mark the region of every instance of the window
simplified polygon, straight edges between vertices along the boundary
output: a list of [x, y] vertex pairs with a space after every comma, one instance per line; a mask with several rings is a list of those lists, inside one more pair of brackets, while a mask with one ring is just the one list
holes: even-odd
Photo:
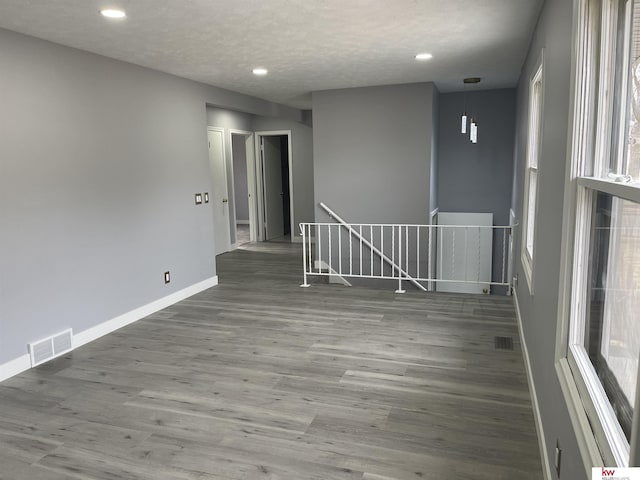
[[538, 184], [538, 163], [541, 125], [543, 92], [543, 63], [542, 55], [538, 67], [530, 82], [529, 95], [529, 109], [527, 151], [527, 167], [525, 175], [525, 200], [523, 209], [524, 227], [522, 247], [522, 261], [530, 292], [533, 292], [533, 269], [535, 225]]
[[631, 429], [635, 412], [640, 342], [640, 6], [631, 0], [582, 0], [578, 3], [579, 21], [577, 27], [578, 53], [575, 83], [575, 103], [569, 193], [565, 208], [574, 218], [566, 236], [569, 274], [564, 276], [571, 305], [567, 308], [569, 323], [563, 353], [594, 439], [605, 465], [626, 466], [640, 459], [640, 443]]

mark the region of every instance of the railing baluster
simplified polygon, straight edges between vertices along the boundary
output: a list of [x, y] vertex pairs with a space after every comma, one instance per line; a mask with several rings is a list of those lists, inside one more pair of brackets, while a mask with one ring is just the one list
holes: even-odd
[[[438, 244], [439, 255], [440, 263], [440, 275], [436, 274], [436, 280], [441, 279], [444, 277], [443, 265], [443, 250], [444, 250], [442, 246], [443, 244], [443, 233], [444, 229], [441, 225], [438, 229], [440, 233], [440, 240]], [[436, 283], [436, 289], [437, 287], [437, 281]]]
[[513, 270], [514, 253], [513, 250], [513, 231], [514, 225], [510, 225], [508, 228], [509, 242], [509, 256], [508, 260], [507, 273], [510, 276], [507, 279], [508, 287], [508, 291], [507, 296], [512, 294]]
[[353, 270], [352, 251], [352, 236], [353, 235], [349, 234], [349, 274], [352, 275], [353, 275]]
[[481, 228], [482, 227], [478, 226], [478, 237], [477, 258], [477, 275], [476, 279], [478, 283], [480, 281], [481, 259]]
[[342, 269], [342, 240], [341, 242], [342, 235], [342, 231], [339, 225], [338, 228], [338, 240], [339, 256], [338, 260], [339, 270], [339, 274], [341, 275], [343, 274]]
[[393, 278], [395, 269], [394, 266], [396, 265], [395, 256], [395, 229], [393, 225], [391, 226], [392, 242], [392, 247], [391, 245], [392, 253], [392, 265], [393, 265], [391, 269], [391, 278]]
[[456, 247], [456, 232], [457, 230], [454, 226], [452, 229], [452, 263], [451, 261], [452, 266], [451, 275], [452, 279], [455, 279], [456, 267], [455, 261]]
[[399, 279], [401, 277], [400, 273], [400, 269], [402, 264], [402, 229], [401, 225], [398, 225], [398, 258], [397, 262], [398, 268], [398, 275]]
[[[402, 288], [402, 274], [401, 270], [402, 260], [402, 225], [398, 225], [398, 260], [397, 264], [398, 276], [398, 288], [395, 293], [406, 293]], [[393, 272], [392, 275], [393, 277]]]
[[505, 273], [506, 257], [506, 232], [507, 232], [506, 228], [503, 228], [503, 238], [502, 259], [502, 270], [501, 283], [505, 283], [505, 279], [506, 271]]
[[332, 232], [331, 226], [333, 225], [328, 225], [328, 258], [328, 263], [329, 275], [331, 275], [332, 269], [332, 245], [331, 230]]
[[464, 231], [465, 234], [464, 239], [464, 279], [467, 280], [468, 278], [468, 252], [469, 248], [468, 243], [468, 228], [469, 227], [465, 226]]
[[301, 224], [301, 229], [303, 249], [303, 283], [300, 287], [309, 287], [307, 280], [307, 262], [306, 239], [306, 235], [305, 228], [306, 228], [305, 224]]
[[[384, 254], [384, 228], [381, 224], [380, 228], [381, 242], [381, 250]], [[380, 259], [380, 276], [384, 276], [384, 262], [382, 256]]]
[[[373, 258], [373, 251], [371, 248], [370, 253], [370, 275], [373, 276], [374, 267]], [[374, 243], [373, 234], [373, 225], [370, 225], [370, 242], [373, 246]]]
[[[428, 247], [427, 270], [427, 276], [430, 280], [433, 276], [433, 244], [432, 239], [433, 229], [438, 227], [432, 226], [434, 225], [429, 225], [428, 230]], [[429, 283], [429, 289], [432, 290], [434, 286], [432, 280]]]
[[360, 250], [360, 255], [359, 259], [360, 267], [359, 271], [360, 275], [363, 275], [363, 243], [362, 228], [362, 224], [360, 224], [359, 227]]
[[418, 279], [420, 279], [420, 226], [416, 226], [416, 264], [417, 268], [416, 277]]
[[318, 225], [316, 233], [318, 238], [317, 239], [317, 248], [318, 252], [316, 260], [316, 264], [319, 275], [321, 273], [322, 253], [322, 244], [321, 240], [322, 236], [322, 225]]
[[405, 226], [405, 270], [408, 274], [409, 272], [409, 245], [408, 241], [409, 237], [409, 225]]
[[308, 236], [308, 249], [309, 263], [308, 261], [309, 268], [309, 272], [313, 272], [312, 263], [313, 256], [312, 252], [312, 248], [311, 229], [311, 224], [307, 224]]

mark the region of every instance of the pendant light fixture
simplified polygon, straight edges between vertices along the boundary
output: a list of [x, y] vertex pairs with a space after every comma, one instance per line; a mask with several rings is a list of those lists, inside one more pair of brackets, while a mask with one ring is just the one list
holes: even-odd
[[[466, 135], [469, 130], [469, 137], [471, 142], [475, 144], [477, 143], [478, 133], [478, 126], [477, 119], [473, 116], [468, 115], [466, 108], [466, 103], [467, 85], [474, 85], [480, 83], [481, 78], [477, 77], [468, 77], [463, 80], [464, 86], [464, 109], [461, 118], [461, 133]], [[467, 127], [469, 122], [469, 117], [471, 119], [468, 129]]]

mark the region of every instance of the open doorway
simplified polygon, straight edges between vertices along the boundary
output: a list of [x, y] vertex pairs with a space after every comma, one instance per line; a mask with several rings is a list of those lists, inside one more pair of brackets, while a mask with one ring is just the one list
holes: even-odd
[[251, 193], [249, 189], [249, 157], [247, 149], [247, 142], [252, 149], [250, 139], [251, 134], [247, 132], [231, 131], [231, 155], [233, 187], [233, 201], [234, 211], [232, 228], [235, 228], [235, 246], [238, 247], [247, 243], [251, 242], [251, 222], [249, 214], [250, 210], [249, 206], [251, 198]]
[[275, 131], [271, 132], [256, 132], [257, 150], [260, 154], [259, 170], [260, 192], [259, 198], [260, 236], [262, 240], [291, 242], [293, 227], [293, 191], [291, 165], [291, 131]]
[[255, 166], [253, 146], [253, 132], [239, 130], [231, 130], [231, 147], [233, 198], [232, 226], [235, 230], [235, 247], [251, 242], [256, 241], [258, 228], [257, 224], [255, 198]]

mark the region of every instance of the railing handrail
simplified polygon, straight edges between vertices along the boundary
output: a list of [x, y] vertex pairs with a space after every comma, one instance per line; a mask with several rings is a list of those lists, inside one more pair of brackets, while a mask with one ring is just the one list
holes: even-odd
[[[416, 228], [471, 228], [494, 229], [511, 229], [519, 224], [507, 225], [460, 225], [438, 224], [409, 224], [401, 223], [403, 224], [391, 223], [349, 223], [348, 225], [357, 226], [390, 227], [399, 227], [397, 226]], [[327, 222], [300, 222], [300, 226], [305, 225], [324, 226], [335, 225], [335, 223]]]
[[425, 287], [412, 277], [399, 265], [397, 265], [387, 256], [364, 237], [351, 227], [351, 224], [348, 223], [337, 214], [324, 203], [320, 201], [319, 205], [333, 218], [338, 221], [340, 225], [348, 230], [350, 234], [357, 238], [373, 252], [377, 254], [386, 263], [399, 272], [399, 278], [404, 274], [405, 279], [409, 281], [418, 288], [423, 291], [428, 291]]

